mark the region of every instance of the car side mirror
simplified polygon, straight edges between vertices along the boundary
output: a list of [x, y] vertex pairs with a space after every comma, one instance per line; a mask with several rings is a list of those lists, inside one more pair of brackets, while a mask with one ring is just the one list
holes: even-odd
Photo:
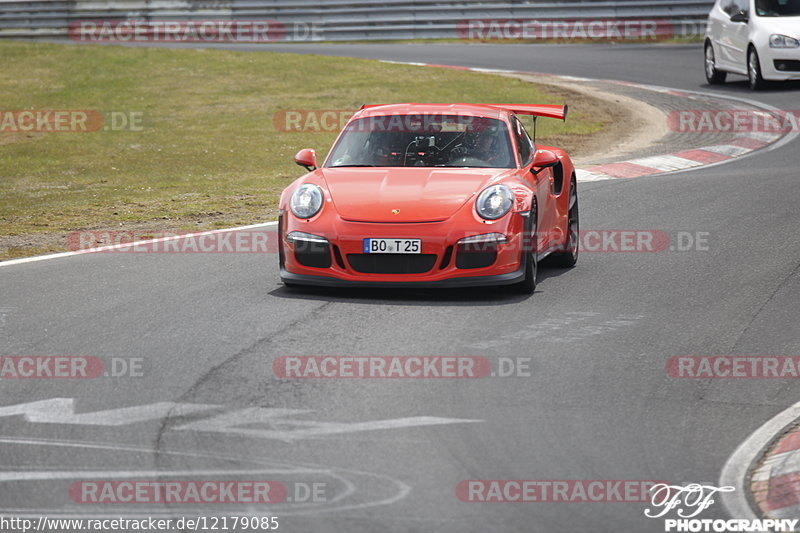
[[303, 149], [298, 152], [295, 156], [295, 163], [305, 168], [309, 171], [314, 171], [317, 167], [317, 163], [316, 154], [314, 149]]
[[[537, 150], [534, 156], [532, 171], [535, 175], [547, 168], [551, 168], [555, 166], [560, 162], [556, 154], [549, 150]], [[534, 170], [534, 168], [538, 168], [538, 170]]]
[[747, 12], [743, 11], [739, 11], [731, 16], [730, 19], [731, 22], [740, 23], [744, 23], [748, 22], [749, 18]]

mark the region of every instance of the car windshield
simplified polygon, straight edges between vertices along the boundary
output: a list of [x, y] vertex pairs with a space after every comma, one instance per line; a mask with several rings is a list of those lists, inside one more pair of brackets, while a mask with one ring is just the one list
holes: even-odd
[[756, 8], [756, 12], [758, 16], [769, 17], [794, 16], [800, 16], [800, 0], [756, 0], [755, 4]]
[[481, 117], [458, 115], [405, 114], [367, 117], [355, 120], [348, 125], [327, 160], [326, 167], [455, 167], [486, 168], [515, 168], [515, 162], [506, 125], [502, 120]]

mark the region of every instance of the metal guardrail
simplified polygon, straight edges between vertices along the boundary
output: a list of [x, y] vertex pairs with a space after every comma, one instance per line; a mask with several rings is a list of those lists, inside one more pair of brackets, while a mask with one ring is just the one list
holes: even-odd
[[196, 22], [211, 21], [270, 21], [271, 28], [282, 27], [282, 32], [271, 34], [270, 40], [299, 41], [318, 41], [464, 38], [469, 22], [484, 21], [487, 37], [497, 37], [499, 32], [507, 31], [507, 38], [546, 36], [540, 31], [547, 23], [579, 20], [596, 22], [658, 20], [660, 34], [667, 27], [674, 36], [701, 33], [714, 0], [567, 0], [543, 2], [510, 0], [302, 0], [0, 0], [0, 37], [68, 37], [70, 27], [88, 21], [100, 24], [104, 21]]

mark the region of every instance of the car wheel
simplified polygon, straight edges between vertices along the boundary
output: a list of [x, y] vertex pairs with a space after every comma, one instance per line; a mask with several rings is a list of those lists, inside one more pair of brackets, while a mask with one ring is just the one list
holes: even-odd
[[763, 79], [758, 54], [755, 48], [751, 47], [748, 52], [748, 75], [750, 88], [753, 90], [759, 90], [764, 89], [766, 85], [766, 81]]
[[576, 264], [579, 252], [579, 210], [576, 179], [573, 175], [570, 185], [569, 207], [567, 223], [567, 241], [565, 244], [564, 252], [559, 252], [552, 255], [554, 264], [564, 268], [571, 268]]
[[529, 222], [526, 226], [526, 234], [530, 239], [529, 243], [524, 243], [522, 253], [525, 263], [525, 278], [520, 282], [512, 286], [515, 293], [528, 295], [534, 293], [536, 286], [536, 280], [538, 269], [537, 242], [536, 234], [537, 226], [537, 210], [533, 207], [528, 218]]
[[706, 78], [709, 84], [715, 85], [724, 83], [728, 73], [716, 69], [714, 48], [711, 42], [706, 42], [705, 51], [705, 72]]

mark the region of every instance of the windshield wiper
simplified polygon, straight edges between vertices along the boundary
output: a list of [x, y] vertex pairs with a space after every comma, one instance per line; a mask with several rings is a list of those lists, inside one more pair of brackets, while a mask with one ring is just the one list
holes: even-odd
[[353, 167], [375, 167], [378, 165], [368, 164], [350, 164], [346, 165], [334, 165], [328, 168], [334, 168]]

